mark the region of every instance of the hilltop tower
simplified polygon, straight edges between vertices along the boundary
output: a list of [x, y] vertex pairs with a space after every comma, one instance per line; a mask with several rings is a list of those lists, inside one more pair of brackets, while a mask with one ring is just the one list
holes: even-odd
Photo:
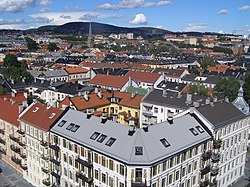
[[93, 48], [93, 38], [92, 33], [91, 20], [89, 23], [89, 34], [87, 40], [88, 49], [89, 48]]

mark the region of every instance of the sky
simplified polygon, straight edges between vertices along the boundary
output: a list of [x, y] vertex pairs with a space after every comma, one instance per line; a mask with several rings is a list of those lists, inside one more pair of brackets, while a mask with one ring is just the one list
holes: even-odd
[[0, 0], [0, 29], [21, 29], [36, 28], [45, 25], [60, 25], [68, 22], [83, 21], [92, 21], [128, 27], [150, 26], [164, 29], [172, 31], [192, 31], [211, 32], [245, 34], [250, 34], [250, 0], [164, 0]]

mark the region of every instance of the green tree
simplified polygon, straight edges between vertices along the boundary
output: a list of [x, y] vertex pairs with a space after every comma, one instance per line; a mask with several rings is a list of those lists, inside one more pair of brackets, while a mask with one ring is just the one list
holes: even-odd
[[250, 102], [250, 72], [248, 72], [245, 77], [244, 82], [243, 88], [244, 90], [244, 98], [249, 104]]
[[0, 95], [2, 95], [6, 93], [4, 88], [1, 86], [0, 87]]
[[193, 94], [197, 93], [196, 94], [204, 96], [208, 96], [208, 92], [207, 88], [199, 83], [197, 84], [195, 84], [190, 86], [188, 92]]
[[226, 54], [230, 54], [228, 55], [232, 54], [233, 54], [233, 53], [232, 49], [226, 48], [215, 46], [213, 49], [214, 52], [221, 52]]
[[29, 50], [37, 50], [38, 48], [38, 44], [32, 39], [28, 37], [25, 38], [25, 39], [27, 46]]
[[201, 67], [205, 69], [210, 66], [216, 66], [216, 63], [212, 60], [214, 59], [206, 58], [202, 61], [201, 66]]
[[233, 101], [237, 96], [238, 91], [240, 87], [240, 85], [239, 81], [232, 77], [228, 78], [223, 78], [218, 81], [214, 89], [214, 94], [218, 96], [223, 97], [223, 98], [228, 97], [229, 101]]
[[7, 67], [20, 67], [20, 64], [17, 59], [16, 55], [10, 54], [8, 54], [8, 56], [7, 54], [3, 60], [4, 62], [4, 66]]
[[56, 43], [49, 43], [47, 47], [47, 51], [48, 50], [51, 52], [58, 50], [59, 48]]

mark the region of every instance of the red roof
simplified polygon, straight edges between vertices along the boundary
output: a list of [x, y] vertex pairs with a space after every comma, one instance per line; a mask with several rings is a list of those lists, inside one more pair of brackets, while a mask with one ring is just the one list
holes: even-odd
[[129, 79], [129, 77], [123, 77], [110, 75], [98, 74], [89, 82], [89, 84], [102, 86], [116, 88], [122, 88]]
[[24, 93], [18, 92], [20, 93], [16, 93], [16, 94], [12, 96], [12, 94], [6, 94], [0, 95], [0, 98], [4, 99], [5, 98], [8, 100], [12, 99], [13, 100], [17, 103], [20, 104], [24, 101], [27, 101], [27, 99], [24, 95]]
[[126, 77], [131, 77], [133, 80], [142, 82], [153, 83], [157, 81], [157, 79], [162, 75], [155, 73], [145, 72], [133, 71], [129, 71], [126, 75]]
[[36, 127], [45, 131], [48, 131], [50, 127], [60, 116], [63, 112], [64, 111], [53, 107], [47, 107], [46, 105], [39, 103], [33, 103], [27, 111], [20, 116], [20, 120], [21, 120]]

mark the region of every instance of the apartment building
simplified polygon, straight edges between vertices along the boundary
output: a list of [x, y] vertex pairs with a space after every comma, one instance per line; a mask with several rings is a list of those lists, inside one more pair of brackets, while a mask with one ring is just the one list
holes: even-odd
[[50, 186], [50, 160], [53, 160], [54, 155], [50, 155], [49, 141], [49, 129], [60, 117], [64, 111], [56, 108], [51, 107], [47, 107], [46, 105], [39, 103], [32, 103], [19, 117], [20, 126], [20, 130], [23, 134], [26, 140], [25, 145], [26, 143], [26, 162], [27, 172], [23, 173], [23, 177], [29, 182], [33, 185], [39, 187]]
[[91, 186], [98, 187], [103, 186], [120, 187], [151, 186], [155, 187], [160, 186], [199, 186], [199, 184], [210, 180], [210, 170], [206, 169], [210, 163], [210, 159], [203, 159], [203, 155], [211, 148], [211, 137], [201, 125], [192, 115], [188, 114], [176, 119], [169, 118], [169, 121], [149, 126], [145, 128], [135, 129], [131, 122], [131, 126], [124, 126], [108, 120], [88, 115], [79, 111], [72, 110], [68, 110], [56, 124], [50, 130], [51, 149], [54, 153], [56, 162], [52, 163], [51, 183], [62, 187]]
[[22, 112], [25, 107], [27, 107], [27, 98], [24, 97], [23, 93], [11, 94], [7, 94], [0, 97], [0, 150], [3, 160], [21, 174], [25, 173], [27, 169], [26, 164], [26, 159], [25, 140], [22, 133], [19, 129], [18, 115]]

